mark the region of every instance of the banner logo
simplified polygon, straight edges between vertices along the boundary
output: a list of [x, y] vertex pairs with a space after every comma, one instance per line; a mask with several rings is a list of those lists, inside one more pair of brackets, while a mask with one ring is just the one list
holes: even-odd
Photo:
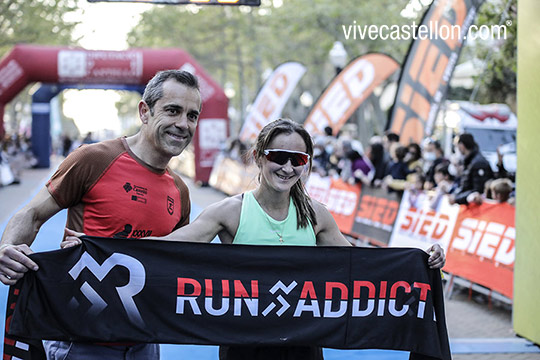
[[[293, 281], [286, 287], [280, 279], [270, 290], [270, 293], [274, 294], [280, 289], [286, 294], [288, 294], [296, 287], [297, 283], [296, 281]], [[281, 304], [281, 308], [276, 311], [276, 314], [280, 317], [290, 308], [290, 304], [284, 299], [282, 295], [277, 295], [277, 301]], [[265, 310], [263, 311], [263, 315], [266, 316], [277, 306], [273, 301], [271, 304], [267, 306]]]
[[290, 96], [300, 79], [307, 70], [302, 64], [295, 62], [287, 62], [277, 67], [267, 80], [262, 88], [259, 92], [255, 100], [240, 132], [239, 137], [243, 142], [250, 142], [254, 141], [263, 127], [270, 122], [280, 117], [283, 109]]
[[174, 211], [174, 199], [172, 197], [168, 196], [167, 197], [167, 210], [170, 215], [173, 215]]
[[304, 126], [311, 135], [322, 134], [325, 127], [330, 126], [336, 134], [354, 112], [371, 94], [376, 87], [380, 85], [394, 73], [399, 67], [398, 63], [387, 55], [376, 53], [372, 53], [358, 58], [353, 61], [335, 77], [313, 107], [305, 121]]
[[143, 74], [143, 54], [139, 51], [92, 51], [70, 50], [59, 50], [57, 57], [57, 72], [60, 82], [75, 82], [83, 80], [95, 83], [115, 83], [118, 81], [122, 81], [128, 84], [138, 84]]
[[[242, 316], [243, 304], [247, 307], [250, 316], [257, 317], [262, 315], [267, 318], [275, 309], [275, 314], [280, 317], [289, 311], [289, 315], [293, 317], [301, 317], [304, 313], [315, 318], [340, 318], [345, 316], [358, 317], [382, 317], [387, 316], [402, 317], [408, 314], [420, 319], [426, 318], [426, 302], [431, 292], [431, 287], [429, 283], [400, 281], [392, 282], [387, 281], [373, 282], [364, 280], [352, 281], [352, 288], [341, 282], [329, 281], [322, 284], [318, 284], [311, 281], [300, 283], [293, 281], [287, 286], [280, 279], [269, 289], [269, 293], [275, 296], [275, 301], [270, 302], [260, 313], [259, 308], [261, 298], [266, 299], [259, 291], [259, 280], [251, 280], [251, 296], [241, 280], [224, 280], [206, 279], [202, 281], [191, 278], [178, 277], [177, 282], [177, 294], [176, 313], [180, 315], [184, 314], [222, 316], [231, 311], [235, 316]], [[215, 300], [221, 300], [221, 306], [215, 309], [214, 305]], [[221, 291], [214, 288], [214, 283], [221, 283]], [[433, 321], [436, 321], [434, 309], [432, 313]], [[353, 303], [351, 308], [348, 303]]]
[[[135, 303], [133, 297], [143, 290], [146, 277], [145, 269], [141, 262], [134, 258], [125, 254], [115, 253], [109, 256], [100, 266], [92, 256], [85, 251], [77, 263], [70, 269], [69, 274], [74, 280], [78, 279], [84, 269], [87, 269], [101, 282], [114, 267], [119, 266], [126, 268], [129, 274], [129, 280], [127, 284], [123, 286], [116, 287], [116, 290], [130, 321], [134, 324], [143, 328], [145, 324]], [[96, 316], [106, 308], [108, 304], [89, 283], [85, 281], [82, 285], [80, 289], [84, 296], [89, 300], [92, 305], [87, 311], [87, 315]], [[78, 301], [73, 297], [70, 303], [73, 307], [79, 306]]]
[[513, 266], [515, 258], [515, 228], [498, 222], [481, 220], [473, 218], [465, 218], [462, 222], [458, 230], [457, 235], [452, 241], [451, 248], [464, 251], [476, 255], [481, 258], [488, 259], [498, 264]]

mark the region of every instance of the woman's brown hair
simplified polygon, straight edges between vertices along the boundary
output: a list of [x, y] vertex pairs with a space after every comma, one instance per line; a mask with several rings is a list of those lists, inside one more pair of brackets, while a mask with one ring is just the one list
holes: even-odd
[[[287, 134], [298, 133], [303, 139], [306, 146], [306, 153], [310, 155], [308, 166], [308, 176], [312, 171], [313, 143], [310, 135], [301, 125], [289, 119], [278, 119], [268, 124], [262, 129], [257, 138], [254, 148], [254, 153], [255, 159], [259, 159], [264, 156], [264, 151], [275, 137], [281, 134]], [[314, 227], [317, 223], [315, 213], [309, 196], [306, 190], [302, 179], [299, 179], [293, 186], [290, 193], [294, 204], [297, 210], [297, 220], [298, 228], [306, 228], [310, 223]]]

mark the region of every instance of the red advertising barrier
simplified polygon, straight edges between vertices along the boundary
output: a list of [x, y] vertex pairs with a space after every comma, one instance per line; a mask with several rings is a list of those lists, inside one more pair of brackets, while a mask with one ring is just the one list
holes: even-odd
[[421, 193], [413, 198], [409, 191], [405, 191], [398, 216], [392, 234], [390, 246], [395, 247], [415, 247], [426, 249], [434, 243], [440, 244], [446, 251], [446, 264], [443, 270], [447, 272], [497, 292], [511, 299], [513, 290], [513, 270], [515, 258], [515, 208], [507, 203], [497, 203], [487, 200], [481, 205], [472, 204], [468, 206], [450, 205], [445, 195], [434, 209], [430, 194]]
[[360, 185], [351, 185], [346, 183], [340, 179], [336, 179], [328, 177], [321, 177], [316, 174], [312, 174], [309, 179], [306, 185], [306, 189], [312, 198], [326, 205], [333, 216], [341, 232], [347, 234], [351, 234], [354, 224], [355, 216], [358, 206], [361, 188]]
[[407, 190], [404, 192], [396, 222], [392, 234], [390, 242], [390, 246], [395, 247], [417, 247], [425, 250], [434, 244], [439, 244], [446, 252], [449, 244], [460, 209], [459, 205], [450, 205], [447, 198], [445, 196], [434, 202], [435, 193], [413, 192]]
[[401, 195], [395, 192], [389, 193], [386, 189], [374, 188], [368, 186], [364, 186], [361, 193], [358, 208], [354, 220], [354, 225], [351, 233], [354, 237], [362, 239], [379, 246], [388, 246], [400, 204], [401, 199]]
[[307, 190], [312, 198], [326, 205], [333, 216], [341, 232], [380, 246], [387, 246], [389, 242], [395, 220], [397, 216], [401, 197], [395, 193], [389, 193], [385, 190], [357, 184], [352, 186], [342, 180], [328, 177], [322, 177], [312, 173], [306, 185]]
[[472, 205], [468, 207], [462, 206], [450, 242], [447, 253], [447, 261], [444, 270], [500, 293], [509, 298], [513, 298], [513, 273], [515, 257], [515, 208], [507, 203], [496, 204], [490, 203], [484, 203], [480, 206]]

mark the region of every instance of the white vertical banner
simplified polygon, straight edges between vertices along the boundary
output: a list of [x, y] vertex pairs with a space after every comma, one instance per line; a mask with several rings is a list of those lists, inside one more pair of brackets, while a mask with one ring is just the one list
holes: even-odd
[[452, 236], [460, 208], [459, 205], [450, 205], [447, 196], [443, 196], [436, 204], [430, 196], [424, 192], [417, 193], [406, 190], [403, 195], [398, 214], [390, 240], [389, 247], [416, 247], [424, 250], [436, 243], [440, 245], [446, 252]]
[[280, 117], [283, 109], [291, 94], [299, 81], [306, 71], [306, 69], [302, 64], [295, 62], [287, 62], [277, 67], [267, 80], [258, 94], [245, 120], [239, 136], [241, 141], [250, 142], [254, 141], [263, 127], [270, 122]]

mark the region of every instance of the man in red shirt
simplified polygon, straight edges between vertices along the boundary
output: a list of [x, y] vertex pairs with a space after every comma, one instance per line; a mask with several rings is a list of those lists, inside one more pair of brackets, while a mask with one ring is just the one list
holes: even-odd
[[[140, 131], [135, 135], [82, 146], [67, 157], [43, 189], [8, 222], [0, 243], [0, 281], [7, 285], [13, 285], [29, 270], [38, 270], [37, 266], [28, 256], [33, 251], [29, 248], [43, 223], [64, 208], [68, 209], [67, 227], [93, 236], [135, 238], [150, 236], [164, 236], [176, 229], [189, 223], [190, 205], [188, 188], [179, 176], [167, 166], [171, 158], [180, 154], [190, 142], [194, 134], [201, 109], [201, 98], [197, 79], [190, 73], [178, 70], [166, 70], [158, 73], [150, 80], [138, 105], [139, 114], [142, 124]], [[102, 358], [111, 359], [159, 359], [159, 349], [158, 344], [136, 344], [105, 346], [54, 341], [45, 343], [48, 359]]]

